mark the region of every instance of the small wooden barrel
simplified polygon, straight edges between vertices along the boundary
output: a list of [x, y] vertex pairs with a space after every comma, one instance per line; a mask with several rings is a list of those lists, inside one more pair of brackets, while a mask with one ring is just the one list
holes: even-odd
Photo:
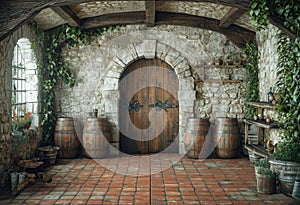
[[74, 126], [74, 122], [72, 118], [64, 117], [66, 118], [58, 118], [56, 123], [54, 139], [55, 145], [59, 147], [60, 149], [58, 152], [57, 157], [60, 158], [74, 158], [78, 156], [80, 146], [80, 142], [76, 134], [76, 131]]
[[209, 120], [208, 118], [188, 118], [187, 120], [185, 132], [184, 136], [184, 140], [185, 150], [187, 150], [187, 154], [186, 155], [190, 158], [199, 158], [200, 153], [203, 145], [204, 143], [209, 130], [210, 125]]
[[222, 158], [235, 158], [238, 152], [240, 145], [240, 136], [238, 122], [236, 118], [226, 118], [218, 117], [220, 118], [216, 118], [215, 122], [214, 137], [215, 142], [217, 143], [216, 148], [216, 153], [217, 157]]
[[85, 123], [83, 133], [83, 145], [85, 152], [85, 156], [89, 157], [90, 158], [102, 158], [109, 155], [109, 148], [111, 137], [111, 128], [107, 119], [105, 118], [88, 118]]

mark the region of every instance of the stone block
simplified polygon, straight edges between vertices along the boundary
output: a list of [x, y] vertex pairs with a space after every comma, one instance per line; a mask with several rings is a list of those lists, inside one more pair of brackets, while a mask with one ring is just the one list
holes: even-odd
[[180, 111], [190, 113], [190, 112], [194, 112], [194, 106], [190, 106], [182, 105], [180, 107]]
[[194, 106], [194, 103], [197, 101], [193, 101], [186, 99], [188, 100], [180, 100], [179, 103], [180, 107], [181, 105], [190, 106]]
[[145, 57], [147, 59], [151, 59], [155, 58], [156, 44], [156, 40], [144, 40], [143, 42], [138, 44], [134, 44], [138, 57]]
[[191, 76], [190, 78], [180, 79], [179, 82], [179, 90], [183, 91], [194, 90], [194, 80]]
[[118, 90], [118, 79], [114, 78], [105, 78], [103, 88], [103, 90], [109, 91], [107, 90]]
[[108, 70], [111, 70], [112, 71], [121, 73], [124, 69], [126, 67], [124, 67], [120, 65], [114, 61], [111, 61], [108, 65]]
[[179, 101], [182, 100], [189, 100], [193, 102], [194, 102], [194, 101], [196, 98], [196, 91], [178, 91], [178, 97]]
[[[167, 54], [165, 58], [165, 61], [173, 67], [174, 68], [177, 64], [178, 66], [178, 61], [176, 61], [180, 54], [179, 52], [172, 48], [171, 48]], [[173, 63], [176, 62], [176, 64]]]
[[161, 43], [157, 43], [156, 52], [156, 57], [162, 60], [165, 60], [165, 58], [167, 54], [171, 48], [172, 47], [170, 47], [166, 45]]
[[179, 74], [180, 74], [188, 70], [190, 70], [190, 66], [189, 66], [187, 61], [185, 60], [181, 61], [178, 65], [177, 63], [176, 67], [174, 67], [178, 75]]
[[110, 70], [106, 73], [106, 77], [113, 78], [119, 78], [121, 74], [120, 72], [114, 70]]
[[119, 65], [124, 68], [126, 67], [126, 63], [125, 65], [124, 62], [117, 57], [116, 57], [112, 60]]

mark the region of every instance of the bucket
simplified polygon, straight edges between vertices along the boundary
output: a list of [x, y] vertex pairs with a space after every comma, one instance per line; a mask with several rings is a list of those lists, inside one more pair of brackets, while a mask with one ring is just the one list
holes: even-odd
[[56, 146], [60, 147], [60, 149], [58, 152], [57, 157], [60, 158], [74, 158], [78, 156], [80, 146], [80, 142], [76, 134], [76, 129], [75, 131], [74, 123], [72, 118], [58, 118], [56, 124], [55, 130], [54, 141]]
[[38, 149], [40, 152], [40, 157], [43, 161], [46, 166], [53, 165], [57, 162], [56, 161], [58, 151], [60, 148], [56, 146], [53, 147], [49, 146], [45, 146], [43, 147], [39, 147]]
[[257, 192], [263, 194], [272, 194], [276, 192], [276, 178], [268, 175], [261, 174], [257, 174], [256, 176], [257, 180]]
[[21, 172], [19, 173], [18, 174], [18, 184], [20, 184], [24, 183], [26, 174], [26, 172]]
[[296, 199], [300, 199], [300, 181], [295, 181], [294, 184], [292, 195], [292, 197]]
[[208, 118], [188, 118], [187, 121], [184, 136], [184, 143], [185, 149], [188, 153], [186, 155], [190, 158], [199, 158], [201, 151], [202, 148], [209, 130], [210, 125], [209, 120]]
[[18, 173], [17, 172], [13, 172], [10, 174], [11, 178], [11, 191], [14, 191], [16, 189], [18, 182]]
[[287, 161], [282, 161], [271, 159], [273, 160], [269, 160], [269, 161], [271, 165], [271, 169], [275, 171], [278, 177], [279, 182], [280, 186], [280, 191], [285, 194], [289, 196], [292, 196], [294, 185], [295, 181], [300, 181], [300, 163]]
[[216, 153], [217, 157], [222, 158], [235, 158], [237, 155], [240, 145], [240, 136], [238, 122], [236, 118], [226, 118], [218, 117], [220, 118], [216, 118], [215, 124], [214, 135], [214, 139], [217, 145], [216, 146]]
[[109, 149], [111, 137], [111, 128], [107, 119], [105, 118], [88, 118], [85, 123], [84, 125], [83, 136], [83, 145], [85, 152], [85, 156], [89, 158], [101, 158], [105, 157], [109, 155]]

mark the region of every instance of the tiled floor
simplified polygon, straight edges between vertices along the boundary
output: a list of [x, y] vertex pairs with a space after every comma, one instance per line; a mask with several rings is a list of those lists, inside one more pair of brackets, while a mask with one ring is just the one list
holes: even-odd
[[130, 157], [124, 157], [118, 158], [97, 160], [87, 159], [59, 160], [56, 165], [49, 168], [49, 172], [54, 174], [52, 183], [38, 182], [28, 186], [17, 196], [11, 200], [9, 204], [253, 204], [257, 205], [262, 204], [287, 204], [294, 201], [293, 199], [284, 195], [279, 193], [271, 195], [261, 195], [256, 192], [256, 185], [254, 169], [252, 163], [246, 158], [225, 160], [219, 159], [208, 159], [204, 161], [194, 160], [186, 158], [181, 159], [175, 154], [161, 154], [156, 156]]

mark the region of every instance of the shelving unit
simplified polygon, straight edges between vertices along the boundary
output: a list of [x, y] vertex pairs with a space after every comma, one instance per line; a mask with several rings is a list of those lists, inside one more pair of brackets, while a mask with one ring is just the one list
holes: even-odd
[[[261, 120], [255, 121], [251, 119], [244, 119], [245, 127], [245, 148], [249, 151], [253, 152], [258, 155], [264, 157], [268, 157], [269, 155], [266, 150], [266, 149], [263, 145], [263, 129], [274, 129], [278, 128], [278, 122], [276, 121], [269, 123], [268, 124], [265, 120]], [[265, 109], [274, 109], [275, 105], [272, 104], [267, 102], [245, 102], [245, 104], [253, 106], [257, 108], [257, 113], [263, 115], [264, 108]], [[258, 144], [248, 144], [248, 139], [249, 125], [254, 125], [258, 127], [258, 131], [257, 135], [258, 139]]]

